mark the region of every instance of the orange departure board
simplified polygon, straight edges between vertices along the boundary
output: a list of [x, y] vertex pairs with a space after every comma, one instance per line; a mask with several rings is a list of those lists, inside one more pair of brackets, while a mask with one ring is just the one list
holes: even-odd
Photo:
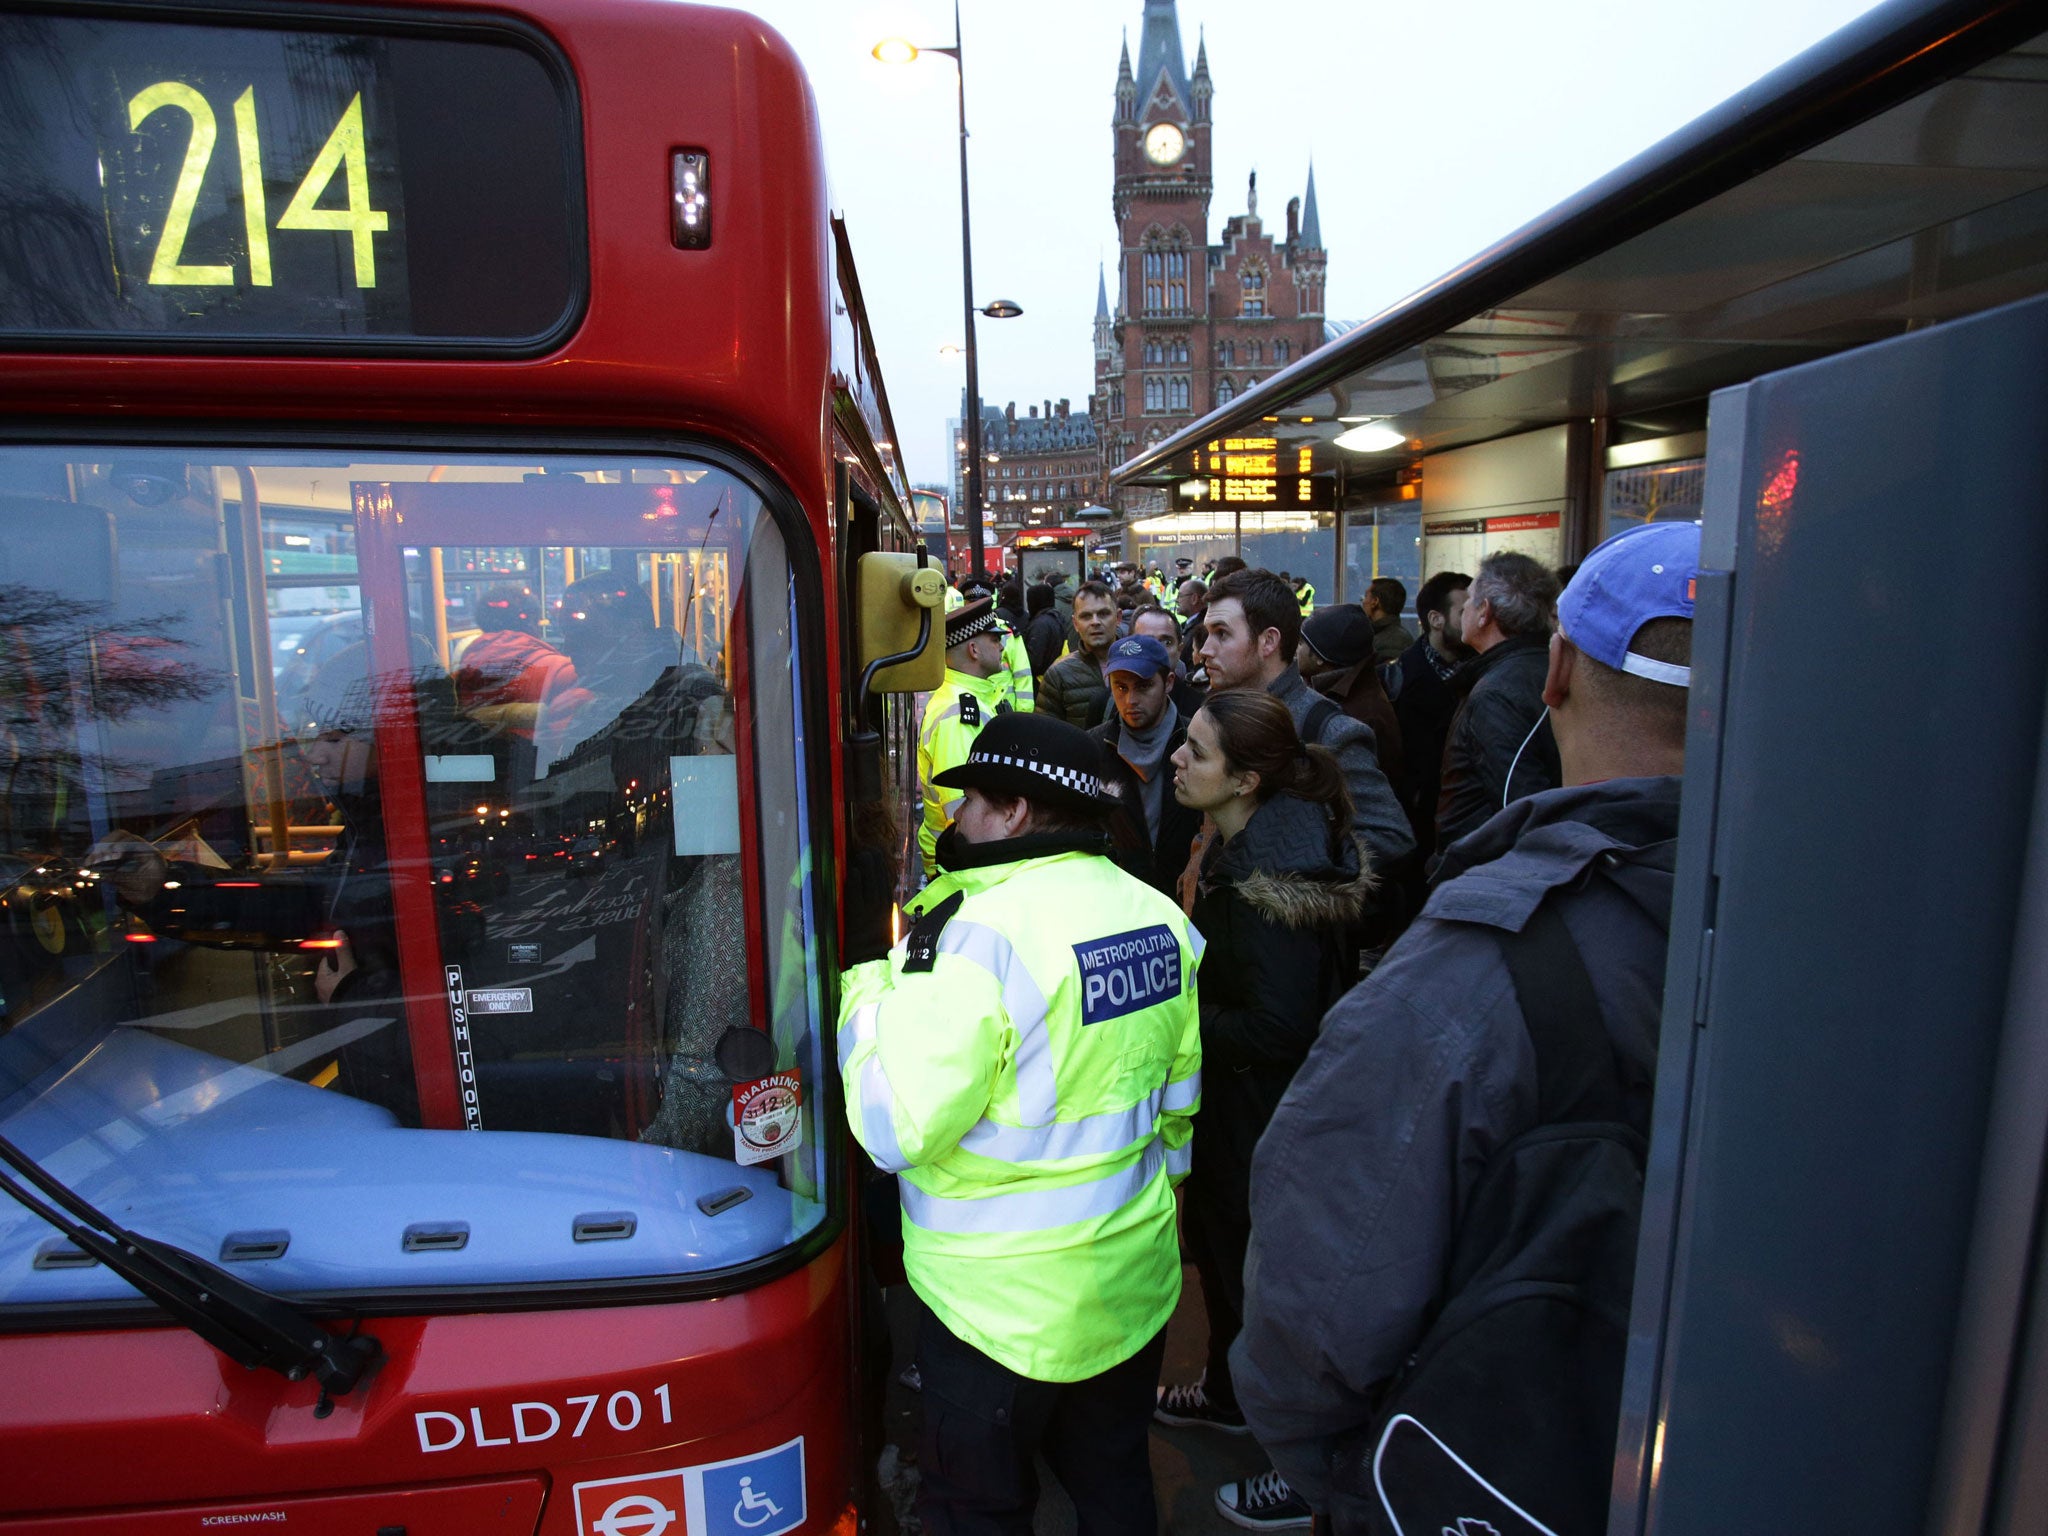
[[1184, 486], [1182, 499], [1191, 507], [1241, 506], [1292, 509], [1334, 508], [1334, 487], [1330, 477], [1312, 474], [1312, 448], [1282, 445], [1275, 437], [1244, 437], [1213, 440], [1194, 454], [1196, 474], [1191, 484], [1200, 486], [1199, 494]]

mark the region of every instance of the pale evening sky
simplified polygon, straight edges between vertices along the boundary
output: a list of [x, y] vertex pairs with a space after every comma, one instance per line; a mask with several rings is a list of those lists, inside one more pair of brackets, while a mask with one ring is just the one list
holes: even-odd
[[[1180, 0], [1178, 11], [1188, 62], [1205, 30], [1214, 85], [1212, 241], [1229, 215], [1243, 211], [1248, 171], [1258, 170], [1261, 218], [1278, 231], [1315, 158], [1330, 318], [1364, 319], [1446, 271], [1868, 9], [1866, 0], [1447, 0], [1428, 5], [1375, 0], [1298, 0], [1291, 4]], [[1110, 122], [1120, 43], [1128, 30], [1135, 65], [1144, 0], [963, 0], [977, 300], [1015, 299], [1023, 317], [979, 323], [981, 396], [995, 406], [1068, 398], [1079, 412], [1092, 386], [1091, 335], [1098, 262], [1114, 263]], [[954, 66], [940, 55], [885, 67], [869, 51], [884, 36], [949, 45], [953, 18], [945, 0], [756, 0], [743, 6], [778, 27], [802, 56], [820, 103], [834, 203], [845, 211], [907, 465], [916, 482], [949, 483], [951, 445], [945, 423], [958, 409], [963, 366], [938, 351], [962, 336]]]

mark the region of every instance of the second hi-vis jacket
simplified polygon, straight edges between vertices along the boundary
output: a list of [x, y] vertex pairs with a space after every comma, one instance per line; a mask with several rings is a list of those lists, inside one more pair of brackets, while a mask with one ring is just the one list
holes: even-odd
[[1068, 852], [943, 874], [913, 902], [919, 918], [889, 956], [846, 972], [838, 1044], [850, 1123], [878, 1167], [899, 1173], [907, 1278], [954, 1335], [1023, 1376], [1053, 1382], [1082, 1380], [1131, 1357], [1164, 1325], [1179, 1299], [1181, 1269], [1172, 1186], [1189, 1171], [1193, 1116], [1200, 1102], [1200, 1038], [1195, 979], [1202, 940], [1177, 905], [1096, 853]]
[[927, 878], [936, 872], [935, 840], [953, 820], [964, 792], [940, 788], [932, 782], [935, 775], [965, 763], [979, 731], [1002, 709], [1014, 708], [1011, 680], [1006, 672], [982, 679], [947, 668], [941, 687], [929, 695], [920, 726], [917, 757], [922, 813], [917, 842]]
[[1002, 625], [1003, 642], [1002, 655], [1011, 689], [1011, 700], [1014, 708], [1023, 713], [1033, 712], [1035, 708], [1036, 684], [1029, 657], [1023, 639], [1006, 625]]

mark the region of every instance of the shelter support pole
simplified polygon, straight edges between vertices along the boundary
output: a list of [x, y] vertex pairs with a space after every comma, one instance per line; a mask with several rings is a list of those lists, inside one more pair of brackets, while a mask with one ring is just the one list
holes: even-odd
[[1610, 417], [1574, 418], [1567, 426], [1566, 502], [1561, 520], [1561, 564], [1580, 562], [1604, 537], [1604, 486], [1611, 421]]

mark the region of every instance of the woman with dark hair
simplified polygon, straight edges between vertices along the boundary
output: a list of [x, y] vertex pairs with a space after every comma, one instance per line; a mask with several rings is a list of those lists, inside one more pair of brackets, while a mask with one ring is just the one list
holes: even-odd
[[[1198, 975], [1205, 1082], [1183, 1215], [1183, 1237], [1201, 1276], [1210, 1334], [1207, 1371], [1193, 1383], [1160, 1388], [1156, 1417], [1162, 1422], [1248, 1433], [1230, 1381], [1228, 1351], [1241, 1327], [1244, 1263], [1250, 1235], [1249, 1184], [1253, 1149], [1316, 1037], [1322, 1016], [1350, 985], [1356, 955], [1347, 953], [1373, 883], [1341, 769], [1329, 751], [1302, 743], [1286, 705], [1261, 690], [1232, 690], [1210, 696], [1189, 724], [1186, 742], [1172, 758], [1176, 800], [1209, 816], [1218, 832], [1203, 860], [1192, 920], [1207, 940]], [[1218, 1510], [1239, 1525], [1290, 1524], [1296, 1497], [1277, 1474], [1267, 1473], [1219, 1489]]]

